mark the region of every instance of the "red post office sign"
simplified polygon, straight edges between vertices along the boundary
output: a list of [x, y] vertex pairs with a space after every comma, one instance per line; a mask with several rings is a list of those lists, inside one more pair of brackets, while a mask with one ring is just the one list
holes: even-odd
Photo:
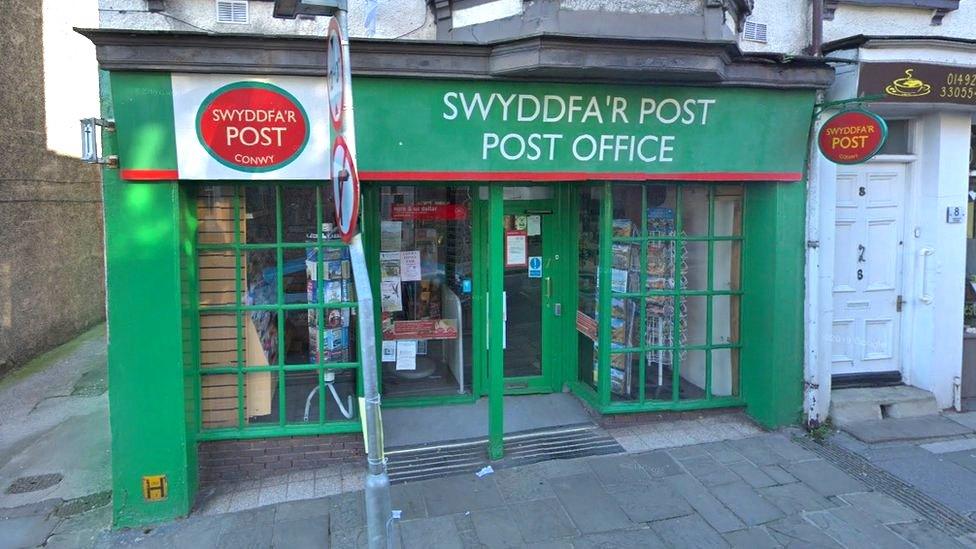
[[853, 110], [839, 113], [830, 118], [822, 127], [818, 135], [818, 143], [821, 153], [828, 159], [839, 164], [855, 164], [864, 162], [877, 154], [884, 144], [887, 137], [887, 126], [883, 119], [873, 113], [862, 110]]
[[284, 89], [265, 82], [247, 81], [230, 84], [217, 89], [201, 103], [196, 119], [197, 136], [204, 149], [221, 164], [236, 170], [251, 172], [266, 172], [279, 169], [288, 164], [301, 154], [308, 142], [310, 134], [309, 119], [300, 102]]

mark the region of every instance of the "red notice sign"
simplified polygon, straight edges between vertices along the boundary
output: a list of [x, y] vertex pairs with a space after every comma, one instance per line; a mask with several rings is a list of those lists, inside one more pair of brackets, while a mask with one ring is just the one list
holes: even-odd
[[393, 204], [391, 211], [391, 219], [395, 221], [422, 220], [420, 221], [462, 221], [468, 219], [468, 210], [464, 205], [444, 204]]
[[854, 110], [840, 113], [830, 118], [822, 127], [818, 136], [819, 149], [826, 158], [836, 163], [843, 164], [853, 164], [865, 162], [876, 154], [883, 146], [887, 136], [887, 126], [883, 119], [873, 113], [861, 110]]

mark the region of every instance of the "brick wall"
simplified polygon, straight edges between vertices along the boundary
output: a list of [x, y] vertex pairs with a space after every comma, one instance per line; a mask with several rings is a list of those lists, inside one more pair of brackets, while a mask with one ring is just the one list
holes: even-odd
[[365, 455], [364, 443], [361, 434], [343, 434], [337, 435], [281, 437], [261, 439], [203, 442], [199, 446], [200, 485], [228, 481], [258, 479], [286, 472], [321, 468], [340, 463], [362, 460]]

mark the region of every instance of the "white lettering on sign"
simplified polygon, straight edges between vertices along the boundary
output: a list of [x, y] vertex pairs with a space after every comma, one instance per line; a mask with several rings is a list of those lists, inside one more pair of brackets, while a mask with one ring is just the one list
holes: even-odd
[[[683, 125], [707, 126], [711, 109], [718, 101], [711, 98], [642, 98], [634, 105], [626, 97], [606, 96], [511, 94], [450, 91], [443, 94], [443, 119], [451, 121], [493, 121], [526, 123], [602, 125], [606, 123], [635, 125], [639, 127]], [[568, 137], [561, 133], [506, 133], [484, 132], [481, 145], [482, 160], [529, 161], [556, 159], [558, 148], [567, 147], [574, 158], [582, 162], [622, 162], [667, 163], [675, 160], [676, 136], [663, 133], [643, 133], [639, 131], [633, 133], [583, 134]]]

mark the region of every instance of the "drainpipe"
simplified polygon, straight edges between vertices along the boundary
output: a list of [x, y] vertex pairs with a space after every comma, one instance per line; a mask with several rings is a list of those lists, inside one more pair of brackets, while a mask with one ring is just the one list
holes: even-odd
[[[820, 158], [816, 143], [816, 136], [818, 128], [817, 117], [811, 123], [807, 169], [806, 234], [804, 337], [804, 405], [806, 425], [808, 429], [816, 429], [822, 422], [820, 411], [822, 407], [818, 397], [820, 389], [819, 353], [820, 331], [819, 319], [820, 305], [820, 204], [821, 197]], [[816, 104], [823, 103], [825, 93], [819, 89], [816, 93]]]
[[822, 55], [821, 51], [823, 43], [823, 9], [824, 7], [823, 0], [811, 0], [812, 7], [811, 22], [811, 43], [809, 47], [809, 51], [810, 55], [818, 57]]

